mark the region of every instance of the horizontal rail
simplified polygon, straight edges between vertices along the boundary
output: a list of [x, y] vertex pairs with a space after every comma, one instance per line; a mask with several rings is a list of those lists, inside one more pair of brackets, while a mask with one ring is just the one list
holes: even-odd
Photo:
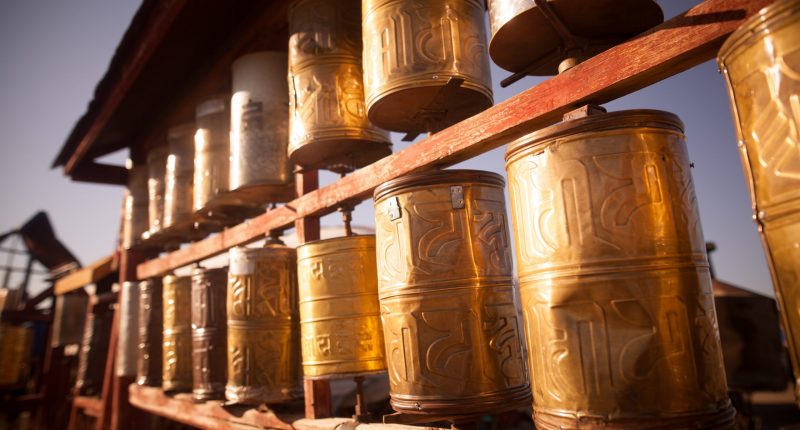
[[291, 202], [213, 236], [139, 265], [136, 274], [141, 279], [159, 276], [169, 271], [222, 253], [230, 248], [257, 240], [270, 231], [289, 227], [298, 219], [310, 216], [321, 216], [333, 212], [341, 202], [350, 200], [359, 201], [369, 198], [375, 187], [391, 179], [414, 172], [451, 165], [505, 144], [520, 136], [557, 122], [564, 113], [587, 103], [602, 104], [633, 92], [713, 58], [724, 39], [748, 17], [769, 4], [771, 0], [708, 0], [637, 37], [597, 55], [570, 69], [476, 115], [357, 171], [332, 184], [297, 198]]

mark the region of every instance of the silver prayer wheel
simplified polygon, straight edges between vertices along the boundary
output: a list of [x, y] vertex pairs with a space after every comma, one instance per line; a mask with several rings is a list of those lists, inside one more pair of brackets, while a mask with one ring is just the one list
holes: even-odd
[[289, 201], [294, 195], [292, 166], [288, 157], [288, 119], [287, 52], [260, 51], [243, 56], [233, 62], [232, 67], [233, 76], [231, 106], [230, 151], [231, 156], [230, 173], [230, 193], [241, 201], [241, 205], [259, 206], [269, 203]]
[[196, 127], [194, 123], [188, 123], [173, 127], [168, 130], [168, 147], [169, 153], [166, 166], [163, 228], [168, 231], [170, 240], [180, 242], [202, 237], [202, 233], [195, 227], [195, 219], [193, 205], [194, 195], [193, 191], [195, 152], [195, 139]]
[[71, 345], [80, 345], [83, 333], [84, 323], [88, 302], [88, 297], [84, 289], [80, 289], [69, 293], [55, 296], [55, 308], [53, 320], [53, 333], [51, 343], [52, 347]]
[[124, 197], [124, 205], [122, 235], [122, 245], [124, 249], [131, 249], [141, 241], [141, 237], [148, 229], [148, 173], [146, 165], [133, 165], [128, 170], [128, 185]]
[[147, 155], [147, 165], [148, 177], [147, 181], [148, 197], [148, 231], [142, 238], [149, 238], [160, 232], [163, 227], [164, 213], [164, 202], [166, 170], [167, 158], [169, 153], [167, 145], [163, 145], [151, 149]]
[[192, 312], [193, 372], [193, 396], [197, 400], [224, 399], [225, 387], [227, 380], [227, 360], [226, 293], [228, 269], [224, 268], [206, 269], [199, 266], [192, 271]]
[[161, 386], [162, 378], [163, 334], [163, 291], [161, 278], [152, 278], [139, 282], [139, 316], [138, 320], [139, 326], [139, 337], [137, 364], [137, 384], [149, 386]]
[[290, 36], [289, 43], [289, 156], [294, 163], [307, 168], [323, 168], [336, 171], [347, 171], [367, 165], [391, 153], [391, 146], [388, 133], [372, 125], [367, 118], [362, 75], [362, 50], [360, 12], [360, 0], [333, 2], [325, 0], [301, 0], [293, 3], [289, 13]]
[[139, 326], [138, 322], [139, 312], [139, 282], [128, 282], [121, 283], [121, 290], [119, 296], [120, 301], [118, 305], [119, 319], [119, 328], [117, 340], [117, 351], [114, 359], [116, 376], [122, 377], [133, 376], [137, 376], [137, 354], [139, 342]]
[[484, 22], [484, 2], [479, 0], [440, 1], [396, 0], [362, 0], [362, 12], [364, 87], [369, 120], [374, 124], [384, 129], [411, 133], [436, 132], [492, 106], [492, 92]]

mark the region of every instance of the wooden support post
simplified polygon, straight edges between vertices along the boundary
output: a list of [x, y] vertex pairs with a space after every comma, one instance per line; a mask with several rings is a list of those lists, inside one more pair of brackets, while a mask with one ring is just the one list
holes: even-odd
[[[332, 416], [331, 396], [329, 381], [304, 380], [304, 387], [306, 418], [312, 419], [325, 418]], [[318, 216], [298, 218], [295, 222], [295, 227], [299, 245], [300, 244], [320, 239], [320, 220]], [[295, 176], [297, 197], [299, 197], [319, 188], [318, 170], [298, 172]]]

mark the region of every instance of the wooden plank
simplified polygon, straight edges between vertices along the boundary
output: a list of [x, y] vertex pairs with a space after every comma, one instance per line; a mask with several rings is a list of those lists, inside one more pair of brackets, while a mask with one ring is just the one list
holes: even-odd
[[113, 269], [115, 258], [114, 254], [103, 257], [90, 265], [75, 271], [57, 280], [54, 287], [55, 295], [62, 295], [86, 286], [95, 282], [111, 274]]
[[98, 415], [101, 408], [101, 401], [99, 398], [95, 397], [78, 396], [73, 399], [73, 408], [80, 409], [84, 410], [87, 415], [96, 416]]
[[324, 215], [335, 210], [338, 203], [347, 199], [360, 200], [369, 198], [375, 187], [393, 178], [418, 171], [451, 165], [505, 144], [523, 135], [556, 122], [566, 112], [587, 103], [601, 104], [633, 92], [713, 58], [724, 39], [748, 17], [772, 2], [768, 0], [707, 0], [686, 12], [635, 38], [600, 54], [487, 110], [355, 172], [330, 185], [302, 196], [283, 206], [224, 231], [217, 235], [143, 264], [138, 267], [138, 279], [159, 276], [171, 270], [224, 252], [229, 248], [256, 240], [269, 230], [288, 227], [299, 218]]
[[82, 182], [101, 183], [113, 185], [119, 185], [126, 186], [128, 182], [128, 170], [123, 166], [102, 164], [91, 161], [80, 164], [73, 172], [71, 180]]

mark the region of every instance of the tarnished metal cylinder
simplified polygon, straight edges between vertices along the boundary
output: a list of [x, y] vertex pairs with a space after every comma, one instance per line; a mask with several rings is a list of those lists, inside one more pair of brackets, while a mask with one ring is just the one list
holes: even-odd
[[674, 115], [662, 111], [636, 110], [590, 116], [558, 124], [526, 136], [509, 145], [506, 160], [517, 253], [518, 274], [534, 392], [534, 418], [538, 429], [587, 428], [650, 429], [730, 429], [734, 413], [728, 398], [709, 270], [681, 121]]
[[360, 0], [347, 0], [339, 3], [322, 0], [302, 0], [294, 3], [289, 14], [290, 31], [289, 48], [289, 96], [290, 109], [289, 132], [289, 156], [294, 163], [306, 167], [316, 167], [334, 170], [346, 170], [367, 165], [391, 153], [388, 133], [372, 125], [367, 118], [362, 75], [362, 49], [360, 11]]
[[84, 289], [80, 289], [68, 293], [55, 296], [55, 308], [53, 320], [53, 333], [51, 339], [51, 347], [56, 347], [70, 345], [80, 345], [82, 338], [88, 301], [88, 297]]
[[139, 326], [138, 322], [139, 314], [139, 289], [138, 282], [129, 282], [121, 283], [121, 290], [119, 296], [120, 300], [118, 308], [119, 316], [119, 322], [117, 342], [117, 349], [114, 361], [115, 365], [115, 375], [123, 377], [137, 375], [137, 355], [139, 340]]
[[148, 214], [149, 226], [147, 236], [151, 236], [157, 233], [163, 228], [164, 214], [164, 205], [165, 183], [167, 159], [169, 152], [166, 145], [162, 145], [154, 148], [149, 151], [147, 157], [148, 183]]
[[194, 139], [196, 128], [194, 123], [188, 123], [171, 128], [168, 132], [168, 145], [169, 153], [166, 166], [163, 227], [170, 230], [171, 235], [184, 240], [199, 236], [194, 229], [193, 191], [195, 148]]
[[128, 186], [125, 191], [122, 236], [122, 246], [126, 249], [130, 249], [140, 242], [142, 236], [148, 229], [149, 222], [148, 201], [148, 171], [146, 165], [136, 165], [128, 168]]
[[492, 93], [484, 23], [484, 3], [479, 0], [424, 1], [414, 0], [362, 0], [363, 61], [365, 93], [369, 119], [374, 124], [387, 130], [411, 132], [436, 132], [492, 106]]
[[114, 305], [109, 296], [117, 293], [104, 293], [93, 298], [92, 310], [87, 315], [79, 359], [79, 367], [76, 380], [76, 387], [80, 396], [96, 396], [101, 394], [103, 385], [104, 371], [106, 365], [114, 310]]
[[228, 97], [219, 96], [200, 103], [196, 109], [196, 118], [194, 177], [193, 209], [202, 215], [211, 218], [217, 218], [221, 216], [225, 206], [232, 203], [224, 198], [229, 189], [230, 165], [230, 146], [229, 127], [230, 123], [229, 102]]
[[33, 333], [31, 329], [27, 327], [4, 323], [0, 323], [0, 385], [14, 385], [25, 382], [23, 378], [26, 372], [30, 368], [28, 364], [31, 348]]
[[298, 248], [298, 275], [302, 357], [304, 378], [321, 378], [346, 377], [386, 371], [382, 328], [380, 322], [375, 251], [375, 235], [366, 235], [335, 238], [307, 243]]
[[[787, 337], [797, 387], [800, 387], [800, 313], [796, 312], [800, 304], [800, 133], [800, 22], [800, 1], [778, 1], [762, 10], [750, 19], [727, 40], [720, 51], [718, 60], [729, 88], [741, 156], [750, 191], [754, 217], [760, 231]], [[800, 402], [800, 391], [795, 394]]]
[[232, 63], [233, 80], [232, 84], [230, 146], [231, 153], [230, 180], [231, 193], [245, 204], [258, 205], [270, 202], [288, 201], [294, 196], [292, 167], [288, 157], [288, 117], [287, 52], [263, 51], [242, 56]]
[[512, 280], [512, 261], [508, 235], [502, 177], [493, 173], [468, 170], [444, 170], [406, 176], [388, 182], [375, 189], [376, 233], [380, 304], [390, 385], [391, 405], [395, 410], [405, 413], [456, 417], [498, 412], [529, 405], [531, 393], [522, 351], [514, 299], [516, 295]]
[[226, 304], [225, 306], [228, 268], [207, 269], [203, 268], [195, 268], [192, 274], [192, 330], [193, 352], [193, 394], [195, 399], [199, 400], [220, 399], [224, 398], [227, 375], [227, 349]]
[[139, 341], [137, 363], [137, 381], [138, 385], [161, 386], [162, 378], [163, 334], [163, 295], [162, 282], [160, 278], [152, 278], [139, 282]]
[[162, 376], [162, 387], [165, 391], [178, 392], [192, 392], [192, 340], [191, 317], [191, 278], [187, 276], [178, 276], [170, 274], [163, 278], [163, 353]]
[[654, 0], [547, 0], [547, 4], [566, 30], [573, 34], [578, 40], [577, 46], [568, 47], [552, 23], [547, 13], [543, 13], [536, 0], [488, 0], [489, 19], [491, 35], [489, 53], [493, 61], [502, 68], [514, 72], [524, 72], [531, 75], [553, 75], [559, 72], [559, 64], [568, 57], [574, 56], [579, 60], [586, 59], [650, 28], [663, 22], [663, 12]]
[[300, 368], [299, 363], [299, 334], [297, 305], [296, 251], [280, 244], [271, 244], [262, 248], [234, 248], [230, 250], [230, 263], [227, 299], [228, 353], [228, 382], [226, 388], [226, 399], [244, 404], [277, 403], [293, 399], [299, 395]]

